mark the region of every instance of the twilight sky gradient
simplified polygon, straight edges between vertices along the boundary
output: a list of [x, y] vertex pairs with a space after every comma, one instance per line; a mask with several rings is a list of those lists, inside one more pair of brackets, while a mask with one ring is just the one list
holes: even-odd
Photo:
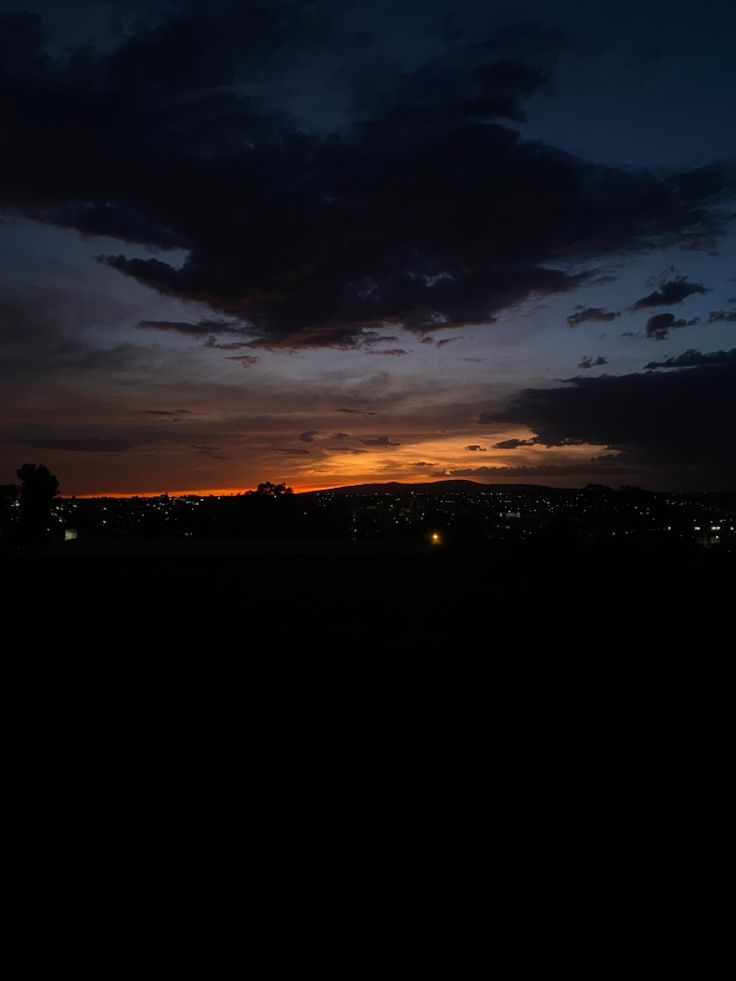
[[639, 483], [654, 488], [736, 488], [736, 61], [733, 57], [736, 9], [730, 2], [623, 0], [610, 8], [581, 1], [508, 3], [437, 0], [68, 0], [0, 0], [0, 483], [12, 481], [21, 462], [46, 463], [59, 477], [63, 494], [243, 489], [270, 478], [302, 489], [378, 480], [420, 480], [451, 476], [560, 485]]

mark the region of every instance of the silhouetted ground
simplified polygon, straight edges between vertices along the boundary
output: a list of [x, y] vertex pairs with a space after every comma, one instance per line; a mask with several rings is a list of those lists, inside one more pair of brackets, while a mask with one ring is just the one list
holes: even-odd
[[[729, 878], [733, 860], [736, 733], [734, 727], [733, 558], [701, 550], [687, 558], [639, 552], [527, 550], [485, 555], [267, 555], [258, 555], [18, 556], [4, 559], [3, 753], [2, 776], [11, 910], [8, 928], [33, 962], [121, 969], [277, 977], [468, 974], [472, 961], [493, 972], [510, 953], [518, 974], [530, 960], [599, 972], [642, 935], [653, 944], [664, 898], [686, 918]], [[684, 933], [676, 954], [685, 964]], [[708, 952], [696, 944], [701, 969]]]

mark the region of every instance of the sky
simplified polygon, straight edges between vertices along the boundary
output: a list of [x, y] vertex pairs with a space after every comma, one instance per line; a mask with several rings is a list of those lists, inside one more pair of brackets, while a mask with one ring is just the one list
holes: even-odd
[[736, 65], [732, 53], [736, 8], [727, 2], [550, 2], [505, 3], [438, 0], [67, 0], [0, 1], [0, 483], [12, 482], [21, 463], [46, 463], [67, 495], [243, 490], [269, 479], [302, 490], [373, 481], [467, 478], [493, 483], [636, 484], [660, 490], [736, 489]]

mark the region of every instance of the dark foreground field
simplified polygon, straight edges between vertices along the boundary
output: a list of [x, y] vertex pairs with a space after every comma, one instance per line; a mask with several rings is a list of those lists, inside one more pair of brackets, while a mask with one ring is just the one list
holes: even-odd
[[[499, 973], [511, 955], [514, 977], [531, 962], [599, 974], [644, 939], [649, 953], [637, 955], [642, 968], [693, 955], [702, 969], [729, 917], [721, 888], [731, 889], [735, 823], [736, 731], [734, 727], [733, 558], [702, 551], [687, 557], [549, 551], [499, 555], [168, 555], [7, 557], [4, 561], [3, 747], [2, 768], [8, 936], [30, 972], [37, 964], [107, 975], [121, 970], [289, 978], [453, 974]], [[693, 933], [705, 910], [710, 940]]]

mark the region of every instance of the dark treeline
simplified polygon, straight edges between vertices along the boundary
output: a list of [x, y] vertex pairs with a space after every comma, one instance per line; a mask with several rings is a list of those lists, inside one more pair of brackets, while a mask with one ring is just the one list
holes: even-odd
[[555, 489], [542, 486], [502, 487], [462, 482], [407, 486], [391, 484], [294, 495], [285, 484], [262, 483], [257, 491], [223, 496], [174, 496], [78, 499], [51, 495], [49, 481], [33, 500], [15, 484], [0, 489], [0, 546], [10, 551], [29, 545], [64, 543], [68, 551], [105, 549], [106, 543], [125, 542], [146, 549], [150, 543], [178, 545], [213, 542], [275, 542], [372, 543], [375, 547], [454, 550], [478, 552], [525, 548], [642, 549], [684, 554], [702, 547], [731, 553], [736, 547], [736, 494], [651, 492], [638, 487], [591, 485], [581, 489]]

